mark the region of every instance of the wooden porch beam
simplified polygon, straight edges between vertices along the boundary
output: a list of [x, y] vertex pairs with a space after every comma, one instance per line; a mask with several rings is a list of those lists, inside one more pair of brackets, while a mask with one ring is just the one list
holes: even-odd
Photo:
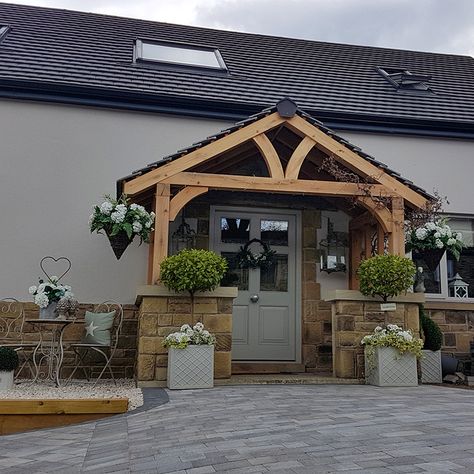
[[176, 174], [200, 164], [238, 146], [242, 143], [279, 125], [286, 121], [276, 112], [218, 139], [181, 157], [133, 179], [124, 184], [124, 191], [127, 195], [132, 196]]
[[322, 149], [324, 152], [334, 156], [335, 158], [354, 172], [371, 178], [381, 184], [387, 187], [387, 189], [401, 196], [413, 205], [420, 208], [424, 207], [427, 203], [427, 199], [371, 163], [320, 130], [299, 116], [296, 115], [286, 121], [293, 130], [313, 139], [317, 143], [317, 147]]
[[298, 179], [301, 167], [308, 154], [311, 150], [316, 144], [316, 143], [312, 138], [305, 136], [295, 149], [292, 154], [286, 168], [285, 177], [288, 179]]
[[160, 183], [156, 185], [155, 204], [155, 211], [156, 215], [155, 220], [155, 227], [153, 245], [153, 254], [152, 261], [148, 263], [152, 265], [151, 277], [151, 283], [155, 284], [159, 278], [160, 272], [160, 265], [163, 259], [167, 257], [168, 253], [169, 221], [170, 205], [170, 185]]
[[280, 179], [284, 177], [284, 174], [281, 162], [277, 152], [267, 136], [263, 133], [253, 137], [253, 141], [259, 150], [266, 163], [269, 173], [272, 178], [276, 178]]
[[169, 221], [174, 221], [176, 217], [182, 208], [189, 202], [196, 197], [200, 195], [208, 192], [208, 187], [187, 186], [181, 190], [171, 199], [170, 204], [169, 217]]
[[392, 198], [392, 231], [389, 235], [389, 253], [394, 255], [405, 256], [405, 247], [404, 224], [404, 202], [403, 198]]
[[361, 196], [357, 198], [357, 202], [367, 209], [376, 218], [378, 222], [386, 233], [392, 232], [392, 215], [389, 209], [380, 203], [375, 202], [373, 199], [368, 196]]
[[367, 192], [371, 192], [374, 196], [393, 196], [393, 194], [387, 191], [385, 187], [381, 185], [364, 185], [364, 189], [361, 189], [360, 184], [343, 182], [310, 180], [279, 179], [264, 177], [233, 175], [227, 175], [221, 174], [217, 175], [202, 173], [182, 172], [171, 177], [163, 179], [163, 183], [175, 185], [207, 187], [211, 189], [237, 190], [253, 192], [268, 192], [294, 194], [300, 194], [343, 197], [352, 196], [363, 196], [367, 197]]

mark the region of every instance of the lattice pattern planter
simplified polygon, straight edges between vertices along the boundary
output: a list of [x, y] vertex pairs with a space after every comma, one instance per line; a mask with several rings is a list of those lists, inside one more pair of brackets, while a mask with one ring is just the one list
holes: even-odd
[[441, 350], [435, 351], [427, 350], [423, 350], [423, 356], [420, 360], [421, 374], [421, 379], [422, 383], [442, 384], [442, 375], [441, 354]]
[[365, 365], [366, 383], [378, 386], [416, 386], [418, 385], [416, 356], [410, 353], [401, 354], [398, 350], [392, 347], [377, 347], [371, 361], [367, 354], [367, 348], [365, 351]]
[[169, 348], [168, 357], [167, 385], [169, 389], [185, 389], [212, 388], [214, 381], [214, 346], [204, 345], [190, 345], [185, 349]]

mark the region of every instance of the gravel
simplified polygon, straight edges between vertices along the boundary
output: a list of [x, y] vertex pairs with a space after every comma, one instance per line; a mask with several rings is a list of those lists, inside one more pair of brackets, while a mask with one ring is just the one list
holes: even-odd
[[136, 387], [135, 382], [129, 379], [116, 379], [117, 385], [115, 386], [112, 380], [105, 380], [98, 382], [96, 386], [83, 380], [73, 380], [66, 386], [56, 387], [53, 385], [45, 383], [36, 383], [32, 384], [29, 380], [20, 381], [10, 390], [0, 390], [0, 399], [67, 399], [104, 398], [129, 398], [128, 411], [133, 410], [143, 405], [143, 394], [141, 389]]

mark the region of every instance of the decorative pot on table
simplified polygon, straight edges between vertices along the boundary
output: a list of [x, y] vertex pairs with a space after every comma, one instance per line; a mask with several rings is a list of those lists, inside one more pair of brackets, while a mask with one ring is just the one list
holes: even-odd
[[48, 306], [44, 308], [40, 308], [39, 313], [39, 319], [56, 319], [57, 315], [56, 308], [57, 310], [57, 302], [51, 302]]

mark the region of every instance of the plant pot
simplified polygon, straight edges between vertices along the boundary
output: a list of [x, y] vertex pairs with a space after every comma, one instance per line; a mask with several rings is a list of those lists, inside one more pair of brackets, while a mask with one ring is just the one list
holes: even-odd
[[436, 351], [426, 350], [422, 350], [423, 355], [420, 360], [421, 374], [421, 383], [442, 384], [442, 375], [441, 354], [440, 350]]
[[435, 272], [446, 250], [444, 249], [424, 249], [426, 250], [414, 252], [414, 259], [418, 258], [423, 260], [428, 268], [431, 272]]
[[169, 389], [185, 389], [212, 388], [214, 384], [214, 346], [206, 345], [191, 345], [184, 349], [169, 348], [168, 355], [167, 385]]
[[9, 390], [13, 388], [14, 372], [15, 371], [0, 371], [0, 390]]
[[57, 315], [56, 311], [57, 307], [57, 302], [52, 302], [45, 308], [40, 308], [39, 313], [39, 319], [56, 319]]
[[454, 374], [458, 369], [459, 364], [459, 360], [455, 357], [443, 354], [441, 355], [442, 373], [443, 377], [446, 375]]
[[119, 260], [128, 246], [129, 246], [133, 239], [133, 235], [130, 239], [125, 231], [120, 231], [115, 235], [111, 236], [110, 231], [106, 231], [108, 238], [112, 248], [117, 260]]
[[365, 365], [366, 383], [372, 385], [384, 387], [405, 387], [418, 385], [417, 368], [417, 363], [416, 356], [411, 353], [407, 353], [401, 354], [396, 348], [390, 347], [376, 347], [371, 358], [366, 347], [365, 352]]

